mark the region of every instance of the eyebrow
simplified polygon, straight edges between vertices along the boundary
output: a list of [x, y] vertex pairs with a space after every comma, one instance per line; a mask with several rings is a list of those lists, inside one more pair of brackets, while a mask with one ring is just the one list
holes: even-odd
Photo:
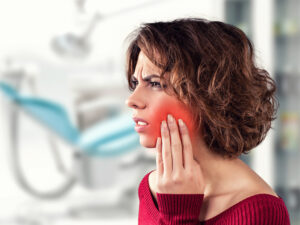
[[[151, 78], [156, 77], [160, 79], [160, 76], [155, 74], [151, 74], [153, 75], [149, 75], [143, 78], [142, 80], [145, 81], [149, 81]], [[132, 76], [133, 81], [134, 80], [137, 80], [135, 76]]]

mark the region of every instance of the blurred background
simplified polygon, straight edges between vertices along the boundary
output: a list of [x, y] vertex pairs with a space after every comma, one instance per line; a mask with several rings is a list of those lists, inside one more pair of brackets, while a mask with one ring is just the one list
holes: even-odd
[[258, 65], [267, 69], [277, 84], [280, 107], [272, 129], [264, 141], [255, 150], [241, 158], [274, 188], [277, 193], [283, 198], [288, 208], [293, 225], [300, 224], [300, 103], [300, 4], [300, 0], [144, 0], [110, 1], [90, 0], [0, 0], [0, 85], [0, 153], [0, 225], [31, 224], [39, 225], [50, 224], [106, 224], [137, 224], [138, 208], [138, 185], [145, 174], [155, 168], [155, 150], [141, 147], [130, 122], [132, 113], [125, 105], [125, 100], [130, 94], [128, 90], [125, 75], [125, 53], [127, 45], [126, 36], [143, 22], [169, 20], [181, 17], [202, 17], [212, 20], [224, 21], [240, 28], [245, 32], [254, 44]]

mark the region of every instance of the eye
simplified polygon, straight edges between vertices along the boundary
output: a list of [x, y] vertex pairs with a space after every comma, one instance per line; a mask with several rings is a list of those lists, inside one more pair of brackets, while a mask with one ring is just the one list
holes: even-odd
[[[146, 82], [152, 86], [150, 87], [154, 87], [159, 89], [163, 88], [162, 87], [160, 83], [161, 82], [156, 82], [154, 81], [152, 82], [148, 80]], [[136, 80], [131, 80], [131, 87], [129, 87], [130, 92], [131, 91], [134, 91], [137, 85], [138, 85], [138, 81]], [[165, 89], [165, 86], [164, 87]]]
[[130, 83], [129, 87], [128, 85], [129, 91], [133, 92], [135, 89], [137, 85], [138, 81], [134, 80], [131, 80]]
[[133, 87], [137, 87], [136, 86], [138, 82], [134, 80], [132, 80], [131, 83]]
[[161, 88], [161, 84], [158, 82], [148, 82], [150, 83], [152, 87], [157, 87]]

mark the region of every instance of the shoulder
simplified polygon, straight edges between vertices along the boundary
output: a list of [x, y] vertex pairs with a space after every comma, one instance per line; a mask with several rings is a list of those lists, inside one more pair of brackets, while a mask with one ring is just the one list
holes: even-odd
[[250, 174], [252, 175], [245, 176], [245, 180], [247, 180], [237, 189], [232, 193], [229, 201], [229, 205], [234, 205], [241, 202], [256, 202], [262, 200], [269, 202], [272, 201], [278, 201], [282, 200], [276, 193], [260, 176], [255, 173]]
[[289, 216], [288, 212], [283, 200], [279, 197], [273, 195], [262, 193], [256, 194], [248, 197], [233, 206], [230, 215], [243, 215], [243, 220], [252, 221], [248, 224], [267, 225], [265, 224], [280, 225], [290, 225]]
[[[233, 194], [229, 204], [232, 206], [232, 213], [237, 213], [243, 215], [247, 218], [252, 221], [251, 224], [261, 224], [261, 222], [264, 224], [270, 224], [275, 225], [280, 224], [284, 225], [289, 224], [289, 217], [287, 209], [284, 202], [282, 198], [276, 194], [274, 190], [259, 176], [256, 175], [248, 177], [247, 187], [245, 187], [238, 192], [236, 192]], [[263, 222], [261, 221], [269, 221], [267, 222]]]
[[254, 196], [258, 194], [267, 194], [275, 197], [279, 197], [276, 193], [268, 183], [253, 170], [250, 167], [242, 165], [244, 166], [241, 166], [242, 171], [241, 175], [238, 178], [239, 182], [235, 182], [236, 184], [234, 191], [232, 194], [232, 199], [230, 199], [234, 202], [238, 202], [251, 196]]
[[266, 195], [270, 197], [278, 198], [279, 200], [279, 196], [274, 192], [272, 188], [267, 185], [261, 185], [261, 186], [256, 183], [256, 187], [255, 185], [254, 187], [255, 183], [253, 184], [250, 183], [247, 189], [239, 190], [241, 191], [233, 193], [231, 198], [230, 199], [230, 204], [233, 205], [239, 202], [249, 198], [252, 200], [255, 200], [254, 196], [257, 196]]

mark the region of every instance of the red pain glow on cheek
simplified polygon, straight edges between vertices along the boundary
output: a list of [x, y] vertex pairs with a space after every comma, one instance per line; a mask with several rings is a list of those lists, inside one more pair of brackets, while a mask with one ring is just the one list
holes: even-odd
[[192, 115], [191, 113], [184, 104], [178, 101], [163, 101], [165, 102], [160, 102], [159, 107], [156, 108], [153, 112], [153, 116], [149, 122], [150, 122], [151, 126], [151, 133], [152, 133], [155, 140], [159, 137], [161, 137], [161, 124], [164, 119], [167, 123], [167, 115], [170, 114], [175, 118], [178, 128], [179, 129], [178, 119], [182, 119], [188, 128], [191, 140], [193, 140], [195, 133], [195, 128], [194, 124], [192, 120]]

